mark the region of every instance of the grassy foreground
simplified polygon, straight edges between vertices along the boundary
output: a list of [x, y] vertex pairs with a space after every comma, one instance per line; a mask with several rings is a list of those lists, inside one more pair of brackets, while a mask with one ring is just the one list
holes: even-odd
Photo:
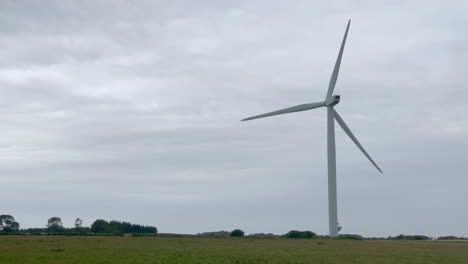
[[342, 264], [353, 263], [431, 263], [446, 264], [468, 263], [468, 242], [447, 241], [443, 242], [435, 241], [371, 241], [290, 239], [218, 238], [186, 237], [91, 237], [69, 236], [0, 236], [0, 263], [6, 263], [10, 264], [23, 263], [33, 264], [38, 263], [65, 263], [69, 264], [78, 263], [110, 263], [114, 264], [125, 263], [149, 263], [153, 264], [188, 263], [201, 263], [205, 264], [216, 263], [279, 263], [338, 263]]

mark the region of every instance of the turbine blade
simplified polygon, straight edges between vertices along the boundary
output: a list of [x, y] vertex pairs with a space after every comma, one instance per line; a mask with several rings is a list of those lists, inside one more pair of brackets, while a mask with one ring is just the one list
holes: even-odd
[[377, 169], [379, 172], [383, 174], [382, 170], [378, 167], [378, 166], [366, 151], [357, 139], [353, 134], [349, 128], [341, 117], [336, 110], [334, 110], [335, 112], [334, 116], [339, 125], [340, 125], [347, 134], [351, 139], [363, 153], [369, 160]]
[[331, 97], [336, 84], [339, 72], [342, 57], [344, 48], [345, 46], [347, 36], [350, 25], [351, 19], [348, 22], [347, 26], [342, 42], [338, 56], [332, 73], [326, 97], [326, 99]]
[[299, 105], [279, 110], [263, 114], [250, 117], [240, 120], [242, 121], [246, 121], [261, 118], [278, 115], [296, 112], [309, 110], [325, 106], [325, 102], [315, 102], [317, 103], [312, 103]]

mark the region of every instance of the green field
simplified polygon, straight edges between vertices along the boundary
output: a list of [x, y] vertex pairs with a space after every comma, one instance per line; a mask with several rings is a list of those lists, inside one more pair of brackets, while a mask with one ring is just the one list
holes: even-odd
[[0, 236], [0, 263], [12, 264], [17, 263], [25, 264], [44, 263], [78, 263], [82, 264], [101, 263], [161, 263], [165, 264], [174, 263], [264, 263], [338, 263], [342, 264], [353, 263], [445, 263], [449, 264], [468, 263], [468, 242], [456, 241], [374, 241], [294, 239], [277, 238], [273, 239], [247, 238], [213, 238], [191, 237], [97, 237], [75, 236]]

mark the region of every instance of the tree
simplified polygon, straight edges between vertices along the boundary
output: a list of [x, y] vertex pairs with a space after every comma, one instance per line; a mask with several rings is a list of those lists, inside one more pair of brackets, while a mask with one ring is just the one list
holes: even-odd
[[52, 217], [48, 219], [47, 228], [49, 232], [60, 232], [64, 231], [63, 225], [60, 217]]
[[240, 237], [244, 236], [244, 232], [243, 231], [239, 229], [236, 229], [234, 230], [230, 233], [231, 238], [232, 237]]
[[107, 221], [100, 219], [96, 220], [95, 220], [91, 226], [91, 232], [96, 233], [111, 233], [110, 226], [109, 228], [109, 224]]
[[15, 232], [19, 231], [19, 228], [20, 226], [18, 222], [14, 221], [13, 224], [12, 222], [9, 228], [7, 228], [7, 232]]
[[82, 229], [83, 221], [82, 219], [78, 218], [75, 220], [75, 227], [77, 232], [78, 232]]
[[111, 233], [124, 233], [124, 231], [122, 227], [123, 227], [121, 223], [120, 222], [115, 220], [111, 220], [109, 223], [109, 227], [111, 231]]
[[19, 223], [15, 221], [14, 217], [10, 215], [0, 215], [0, 231], [5, 232], [17, 232], [19, 229]]

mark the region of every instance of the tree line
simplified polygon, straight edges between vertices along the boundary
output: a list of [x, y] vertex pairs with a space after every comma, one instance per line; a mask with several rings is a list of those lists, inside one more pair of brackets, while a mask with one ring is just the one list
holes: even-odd
[[65, 228], [60, 217], [53, 217], [49, 218], [45, 227], [46, 228], [34, 228], [20, 229], [20, 224], [10, 215], [0, 215], [0, 233], [5, 233], [12, 234], [16, 233], [21, 234], [88, 234], [92, 233], [99, 234], [113, 234], [136, 233], [148, 233], [157, 234], [158, 230], [155, 226], [148, 226], [136, 224], [132, 224], [128, 222], [122, 222], [114, 220], [108, 222], [108, 221], [101, 219], [95, 220], [90, 227], [83, 227], [83, 219], [77, 218], [74, 223], [74, 228]]
[[[339, 234], [337, 239], [356, 240], [468, 240], [468, 238], [463, 237], [451, 236], [441, 236], [436, 238], [423, 235], [405, 235], [401, 234], [393, 237], [392, 236], [384, 237], [364, 237], [360, 235], [356, 234]], [[310, 231], [304, 231], [292, 230], [287, 233], [282, 235], [278, 235], [270, 233], [255, 233], [247, 235], [248, 237], [261, 238], [277, 238], [304, 239], [327, 239], [330, 237], [326, 235], [319, 235], [314, 232]], [[244, 236], [244, 230], [236, 229], [230, 232], [228, 231], [221, 231], [198, 233], [197, 236], [210, 237], [237, 237]]]
[[[4, 214], [0, 216], [0, 234], [80, 234], [84, 235], [89, 234], [123, 234], [128, 233], [157, 234], [159, 230], [155, 227], [136, 224], [132, 224], [128, 222], [114, 220], [108, 221], [101, 219], [95, 220], [90, 227], [84, 227], [81, 219], [77, 218], [74, 223], [75, 228], [65, 228], [60, 217], [52, 217], [48, 219], [45, 228], [36, 228], [20, 229], [20, 225], [13, 216]], [[405, 235], [401, 234], [393, 237], [365, 237], [355, 234], [339, 234], [338, 239], [369, 240], [431, 240], [435, 239], [440, 240], [467, 240], [468, 238], [453, 236], [441, 236], [437, 238], [433, 238], [423, 235]], [[304, 231], [292, 230], [283, 235], [277, 235], [270, 233], [257, 233], [248, 235], [249, 237], [268, 238], [273, 238], [282, 237], [294, 239], [303, 239], [328, 238], [328, 236], [322, 236], [310, 231]], [[245, 236], [245, 232], [239, 229], [235, 229], [230, 232], [226, 231], [208, 232], [196, 234], [199, 236], [216, 237], [240, 237]]]
[[136, 224], [132, 224], [127, 222], [122, 222], [113, 220], [109, 222], [105, 221], [107, 220], [97, 219], [91, 226], [91, 232], [96, 233], [157, 233], [157, 228], [153, 226], [145, 226]]

